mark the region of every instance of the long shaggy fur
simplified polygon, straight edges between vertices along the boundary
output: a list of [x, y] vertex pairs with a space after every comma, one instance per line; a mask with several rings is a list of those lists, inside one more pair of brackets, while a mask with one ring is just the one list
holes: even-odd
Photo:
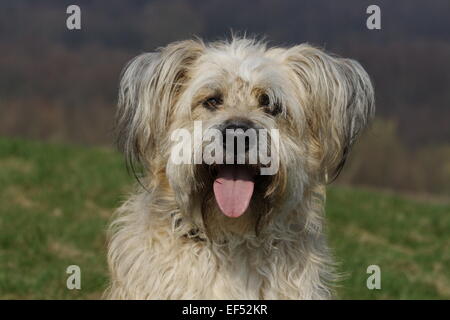
[[[368, 75], [357, 62], [332, 56], [305, 43], [291, 48], [266, 48], [266, 44], [250, 39], [235, 38], [229, 41], [206, 44], [199, 40], [173, 43], [155, 53], [146, 53], [134, 59], [125, 69], [120, 86], [117, 121], [119, 144], [131, 164], [140, 163], [146, 173], [133, 195], [118, 209], [110, 230], [108, 258], [111, 282], [105, 296], [112, 299], [326, 299], [332, 297], [333, 265], [323, 230], [325, 186], [329, 177], [333, 178], [339, 173], [356, 138], [374, 114], [373, 89]], [[281, 161], [276, 175], [259, 180], [249, 208], [240, 218], [229, 218], [220, 212], [213, 195], [211, 169], [201, 165], [175, 165], [169, 161], [172, 146], [171, 133], [180, 127], [192, 131], [194, 120], [202, 121], [205, 130], [214, 128], [232, 118], [244, 118], [262, 128], [280, 130], [280, 145], [276, 151]], [[220, 110], [211, 111], [204, 108], [201, 102], [213, 95], [219, 95], [224, 99]], [[262, 91], [269, 97], [271, 107], [281, 109], [277, 113], [262, 109], [257, 102]]]

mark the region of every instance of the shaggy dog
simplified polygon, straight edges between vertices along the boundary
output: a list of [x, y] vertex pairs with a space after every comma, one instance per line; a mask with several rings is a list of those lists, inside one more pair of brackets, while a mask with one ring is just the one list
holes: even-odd
[[[108, 261], [112, 280], [104, 296], [113, 299], [325, 299], [333, 297], [332, 282], [335, 278], [331, 256], [327, 247], [323, 228], [325, 185], [338, 175], [355, 140], [374, 114], [374, 98], [371, 80], [357, 61], [332, 56], [317, 48], [304, 44], [288, 48], [267, 48], [263, 42], [244, 38], [234, 38], [224, 42], [204, 43], [200, 40], [176, 42], [153, 53], [142, 54], [129, 63], [123, 74], [120, 86], [117, 121], [119, 145], [132, 167], [139, 163], [145, 173], [136, 192], [119, 208], [110, 230]], [[277, 145], [272, 145], [273, 135], [258, 141], [269, 145], [269, 154], [278, 156], [278, 169], [273, 175], [262, 175], [260, 170], [271, 165], [260, 161], [255, 164], [174, 163], [170, 156], [177, 142], [172, 139], [174, 132], [182, 128], [191, 133], [199, 120], [202, 124], [202, 134], [213, 127], [228, 136], [224, 129], [276, 129], [278, 134]]]

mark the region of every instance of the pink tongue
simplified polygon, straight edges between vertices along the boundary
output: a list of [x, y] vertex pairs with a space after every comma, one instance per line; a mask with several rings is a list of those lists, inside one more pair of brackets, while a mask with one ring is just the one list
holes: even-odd
[[225, 165], [225, 166], [220, 167], [218, 174], [213, 186], [215, 197], [221, 211], [228, 217], [236, 218], [242, 215], [248, 207], [253, 193], [254, 187], [253, 175], [250, 169], [243, 166], [230, 166]]

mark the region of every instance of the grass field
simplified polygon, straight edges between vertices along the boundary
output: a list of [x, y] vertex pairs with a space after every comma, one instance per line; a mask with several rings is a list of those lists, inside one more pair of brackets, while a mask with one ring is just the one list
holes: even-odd
[[[122, 158], [119, 154], [109, 149], [56, 145], [13, 139], [0, 138], [0, 299], [92, 299], [99, 298], [106, 284], [107, 274], [105, 255], [105, 230], [113, 208], [117, 206], [129, 190], [133, 179], [127, 175]], [[339, 271], [345, 276], [338, 286], [339, 299], [450, 299], [450, 206], [449, 202], [426, 201], [392, 194], [345, 187], [330, 187], [328, 195], [327, 212], [330, 243], [340, 264]], [[68, 290], [66, 286], [66, 267], [73, 264], [80, 265], [82, 272], [82, 290]], [[368, 290], [366, 286], [366, 267], [373, 264], [381, 267], [381, 290]]]

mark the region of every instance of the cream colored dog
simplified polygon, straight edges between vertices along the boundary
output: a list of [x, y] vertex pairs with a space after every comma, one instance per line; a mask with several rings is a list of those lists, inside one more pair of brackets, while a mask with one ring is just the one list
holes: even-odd
[[[118, 120], [119, 144], [132, 165], [138, 163], [143, 167], [145, 174], [138, 189], [119, 209], [111, 227], [108, 258], [112, 280], [105, 296], [114, 299], [324, 299], [332, 297], [333, 269], [323, 230], [323, 213], [326, 183], [340, 172], [353, 142], [374, 114], [373, 87], [367, 74], [357, 62], [332, 56], [307, 44], [286, 48], [266, 48], [265, 44], [251, 39], [235, 38], [229, 41], [206, 44], [199, 40], [173, 43], [155, 53], [142, 54], [129, 63], [125, 71], [120, 86]], [[260, 170], [268, 164], [177, 164], [171, 161], [171, 153], [176, 142], [171, 139], [175, 131], [182, 128], [192, 133], [198, 120], [202, 123], [203, 131], [214, 128], [223, 132], [226, 140], [225, 129], [276, 129], [279, 134], [279, 143], [268, 150], [279, 159], [278, 171], [272, 175], [262, 175]]]

